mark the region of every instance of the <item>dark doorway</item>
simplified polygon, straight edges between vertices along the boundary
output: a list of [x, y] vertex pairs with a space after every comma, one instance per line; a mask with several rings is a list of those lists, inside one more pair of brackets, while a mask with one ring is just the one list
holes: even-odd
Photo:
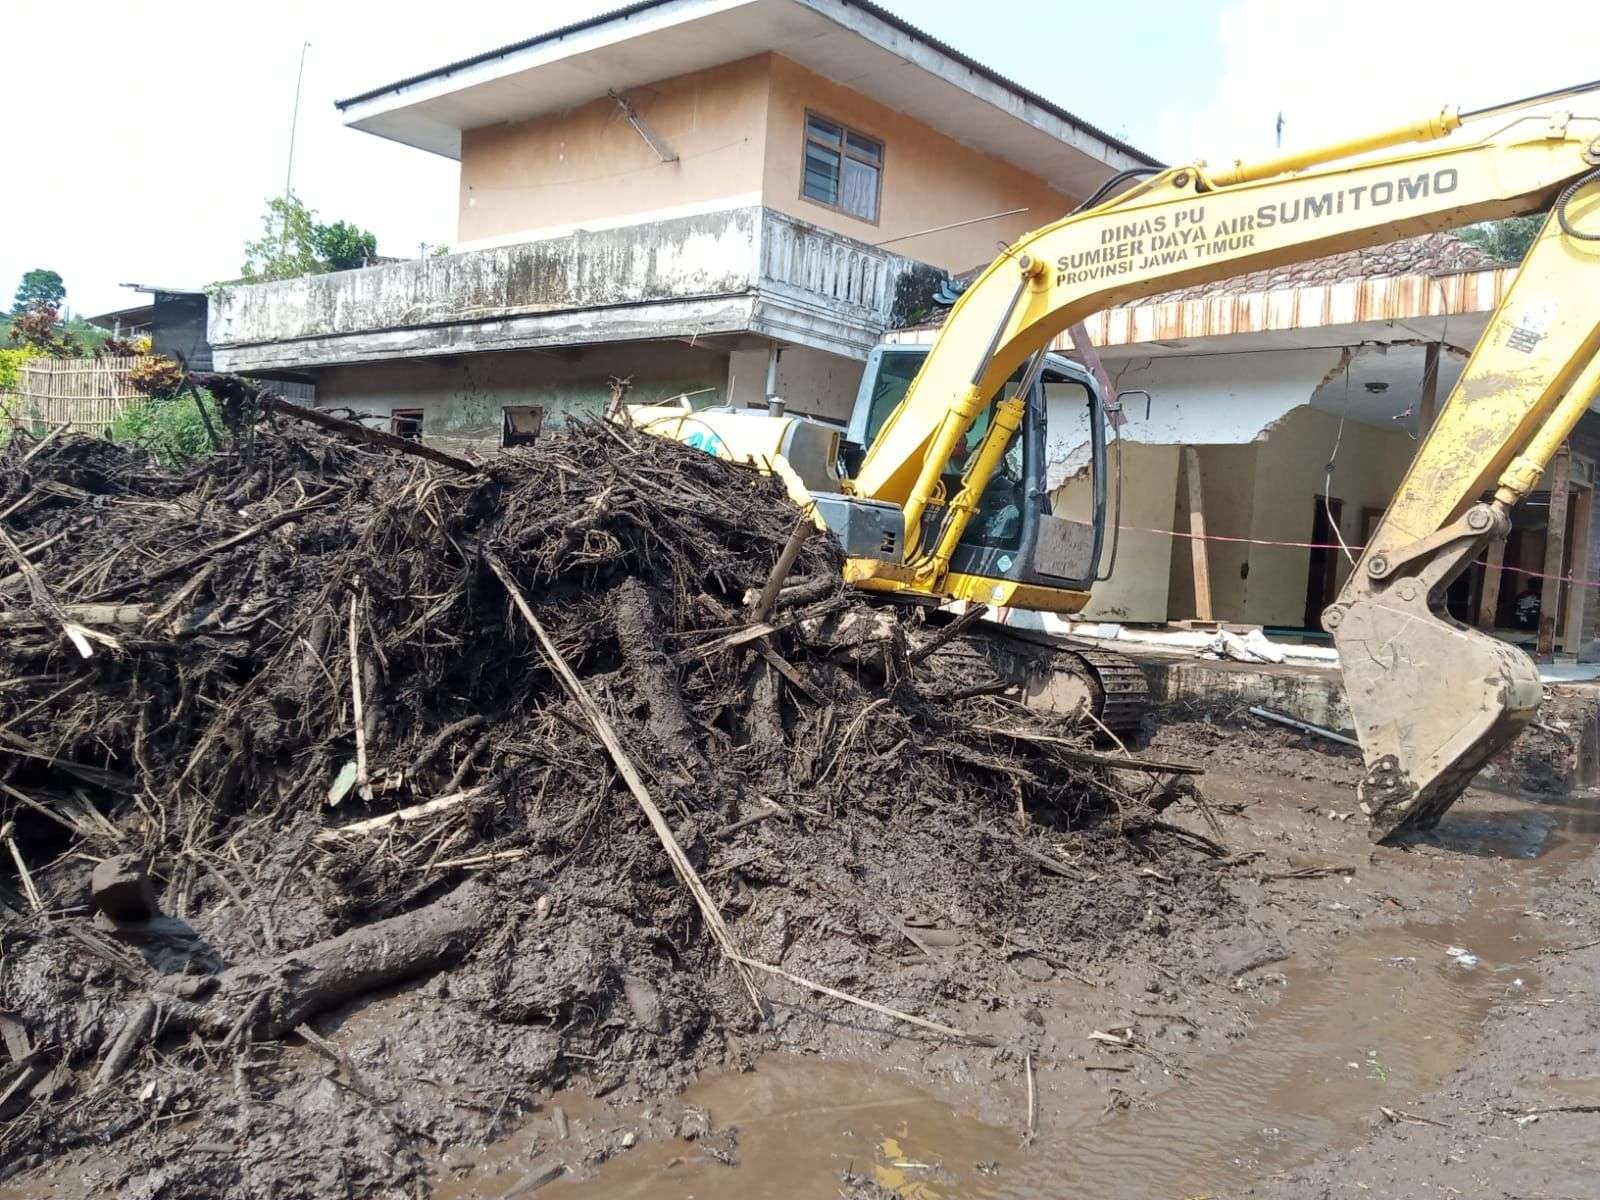
[[1335, 599], [1337, 578], [1337, 527], [1342, 524], [1342, 500], [1319, 495], [1314, 497], [1314, 511], [1311, 540], [1317, 548], [1310, 549], [1309, 556], [1304, 627], [1309, 630], [1321, 630], [1321, 612]]

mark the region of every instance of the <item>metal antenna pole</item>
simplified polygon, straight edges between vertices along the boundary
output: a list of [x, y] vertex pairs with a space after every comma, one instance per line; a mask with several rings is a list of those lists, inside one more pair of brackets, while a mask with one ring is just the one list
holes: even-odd
[[306, 52], [312, 46], [308, 40], [302, 45], [293, 110], [292, 113], [284, 196], [286, 203], [292, 195], [292, 173], [298, 114], [300, 104]]

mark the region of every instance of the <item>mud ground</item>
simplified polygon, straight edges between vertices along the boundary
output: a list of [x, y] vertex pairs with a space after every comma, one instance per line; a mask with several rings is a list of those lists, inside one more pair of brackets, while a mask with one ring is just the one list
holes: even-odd
[[[719, 1075], [667, 1100], [595, 1110], [585, 1097], [558, 1097], [565, 1139], [548, 1109], [487, 1155], [465, 1154], [443, 1196], [506, 1197], [556, 1163], [568, 1172], [551, 1196], [833, 1197], [1145, 1197], [1589, 1197], [1600, 1193], [1588, 1124], [1600, 1107], [1600, 1020], [1593, 1016], [1600, 915], [1600, 798], [1574, 785], [1593, 696], [1552, 697], [1537, 729], [1485, 773], [1436, 834], [1403, 849], [1373, 848], [1353, 811], [1358, 759], [1334, 745], [1238, 719], [1238, 713], [1169, 714], [1151, 752], [1209, 765], [1205, 787], [1231, 850], [1250, 864], [1231, 876], [1229, 919], [1184, 930], [1182, 945], [1141, 940], [1104, 963], [1093, 988], [1067, 978], [995, 998], [983, 1027], [1032, 1046], [1037, 1131], [1028, 1135], [1027, 1072], [1012, 1056], [858, 1036], [838, 1028], [821, 1057], [797, 1040], [744, 1075]], [[681, 1135], [685, 1124], [723, 1129], [727, 1141], [707, 1151]], [[1180, 819], [1210, 828], [1195, 812]]]
[[[1594, 1016], [1600, 897], [1592, 797], [1572, 785], [1590, 699], [1576, 696], [1548, 704], [1543, 723], [1454, 808], [1436, 835], [1403, 849], [1372, 847], [1354, 809], [1355, 752], [1228, 713], [1170, 713], [1147, 753], [1204, 767], [1208, 814], [1190, 803], [1168, 811], [1173, 822], [1225, 843], [1225, 869], [1163, 865], [1107, 872], [1100, 911], [1127, 912], [1113, 940], [1066, 940], [1059, 916], [1032, 929], [975, 929], [972, 912], [923, 907], [881, 875], [871, 882], [907, 933], [897, 951], [864, 950], [850, 928], [806, 940], [805, 973], [825, 976], [828, 955], [852, 960], [832, 978], [998, 1041], [986, 1048], [925, 1035], [772, 980], [773, 1020], [729, 1035], [725, 1054], [666, 1072], [608, 1074], [602, 1061], [555, 1093], [523, 1082], [549, 1077], [538, 1038], [523, 1030], [500, 1045], [464, 1048], [485, 1026], [462, 1020], [451, 975], [395, 989], [314, 1021], [344, 1064], [293, 1043], [234, 1070], [245, 1096], [256, 1073], [298, 1080], [269, 1106], [243, 1105], [223, 1123], [181, 1107], [181, 1088], [140, 1097], [154, 1136], [178, 1137], [182, 1149], [152, 1171], [135, 1140], [84, 1148], [0, 1189], [0, 1198], [203, 1195], [208, 1163], [277, 1162], [307, 1135], [370, 1156], [374, 1110], [395, 1124], [379, 1153], [411, 1154], [401, 1094], [430, 1092], [460, 1113], [459, 1134], [423, 1151], [434, 1195], [457, 1199], [523, 1196], [910, 1196], [1298, 1197], [1389, 1196], [1587, 1197], [1598, 1194], [1590, 1130], [1600, 1104], [1600, 1019]], [[813, 936], [834, 912], [862, 913], [859, 891], [813, 898], [803, 912], [739, 913], [739, 937], [767, 957], [797, 921]], [[821, 841], [815, 852], [872, 861], [873, 847]], [[942, 829], [918, 856], [973, 853]], [[904, 873], [935, 897], [921, 868]]]

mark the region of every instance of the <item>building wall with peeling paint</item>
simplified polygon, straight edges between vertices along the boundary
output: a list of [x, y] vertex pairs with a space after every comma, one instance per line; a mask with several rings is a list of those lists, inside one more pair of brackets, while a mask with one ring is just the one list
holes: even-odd
[[727, 379], [727, 355], [675, 343], [642, 343], [559, 355], [529, 351], [454, 356], [410, 362], [382, 363], [327, 369], [319, 381], [318, 404], [322, 407], [347, 406], [362, 414], [386, 418], [396, 410], [422, 409], [424, 436], [429, 442], [499, 445], [503, 405], [532, 404], [544, 406], [547, 425], [577, 416], [601, 414], [610, 393], [610, 377], [630, 377], [629, 402], [657, 402], [693, 391], [695, 405], [722, 403]]
[[[1417, 444], [1406, 435], [1347, 420], [1341, 435], [1339, 417], [1315, 408], [1299, 406], [1271, 429], [1257, 450], [1251, 537], [1259, 540], [1308, 542], [1313, 529], [1314, 499], [1330, 486], [1324, 471], [1338, 444], [1329, 494], [1343, 501], [1339, 533], [1348, 545], [1362, 544], [1362, 508], [1386, 508], [1413, 456]], [[1299, 547], [1252, 546], [1244, 620], [1263, 625], [1300, 625], [1304, 616], [1310, 551]], [[1340, 555], [1336, 577], [1340, 586], [1348, 576], [1350, 564]]]
[[[317, 340], [413, 330], [411, 353], [444, 353], [485, 347], [487, 321], [519, 316], [744, 294], [756, 283], [759, 209], [746, 208], [521, 244], [220, 290], [210, 305], [209, 332], [211, 343], [232, 352], [257, 344], [283, 345], [285, 354], [315, 360]], [[333, 362], [358, 352], [351, 347], [333, 351]], [[418, 339], [417, 330], [439, 330], [431, 339]], [[370, 354], [383, 355], [380, 344]]]

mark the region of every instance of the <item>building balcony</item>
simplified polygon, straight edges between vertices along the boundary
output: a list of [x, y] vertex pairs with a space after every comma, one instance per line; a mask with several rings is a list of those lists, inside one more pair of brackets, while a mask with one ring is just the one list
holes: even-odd
[[218, 369], [238, 371], [297, 371], [346, 364], [513, 349], [544, 349], [616, 342], [754, 334], [860, 360], [895, 319], [896, 307], [939, 275], [933, 268], [762, 207], [751, 206], [666, 219], [292, 280], [225, 288], [211, 300], [208, 331]]

